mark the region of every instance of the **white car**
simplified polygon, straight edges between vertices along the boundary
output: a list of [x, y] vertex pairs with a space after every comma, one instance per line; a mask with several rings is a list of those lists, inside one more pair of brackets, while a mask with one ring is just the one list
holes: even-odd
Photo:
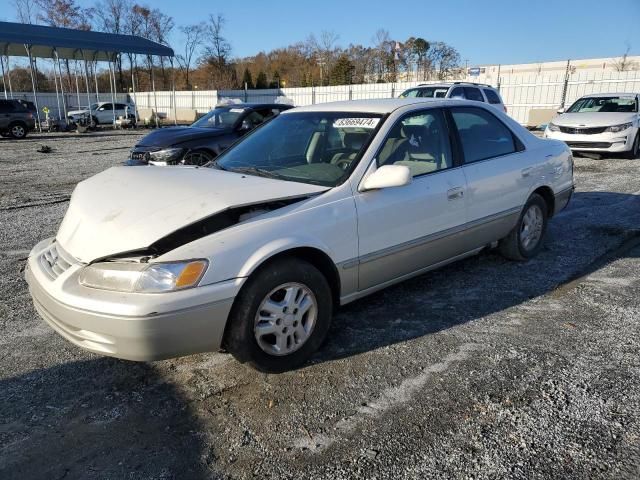
[[89, 106], [89, 108], [80, 109], [67, 112], [68, 119], [73, 122], [77, 122], [89, 114], [92, 117], [95, 124], [114, 124], [114, 104], [115, 106], [115, 120], [117, 120], [121, 117], [128, 119], [135, 119], [135, 106], [131, 104], [127, 103], [97, 102]]
[[587, 95], [579, 99], [564, 112], [560, 111], [560, 115], [555, 117], [547, 126], [544, 133], [545, 137], [564, 141], [572, 150], [579, 151], [605, 153], [623, 153], [630, 158], [638, 158], [640, 151], [640, 94], [626, 93], [612, 93]]
[[507, 113], [507, 109], [498, 90], [490, 85], [468, 82], [443, 82], [445, 83], [427, 84], [422, 84], [405, 90], [398, 98], [440, 98], [463, 99], [487, 103]]
[[254, 130], [206, 167], [134, 168], [116, 166], [78, 184], [56, 237], [43, 240], [30, 252], [25, 273], [37, 311], [55, 330], [71, 342], [93, 352], [133, 360], [152, 360], [226, 348], [238, 359], [264, 371], [278, 372], [299, 366], [323, 343], [334, 309], [397, 282], [496, 246], [510, 259], [527, 260], [540, 251], [548, 219], [566, 206], [573, 192], [573, 164], [570, 149], [562, 142], [538, 139], [506, 115], [485, 104], [452, 100], [391, 99], [329, 103], [289, 110]]

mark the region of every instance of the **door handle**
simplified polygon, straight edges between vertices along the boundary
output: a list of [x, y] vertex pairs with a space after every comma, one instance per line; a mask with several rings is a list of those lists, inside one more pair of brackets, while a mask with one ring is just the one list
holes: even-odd
[[464, 192], [463, 188], [461, 187], [456, 187], [449, 189], [447, 192], [447, 196], [448, 200], [453, 200], [461, 198], [463, 198]]
[[522, 168], [521, 173], [522, 177], [526, 177], [530, 176], [530, 175], [533, 170], [533, 168], [531, 167], [523, 169]]

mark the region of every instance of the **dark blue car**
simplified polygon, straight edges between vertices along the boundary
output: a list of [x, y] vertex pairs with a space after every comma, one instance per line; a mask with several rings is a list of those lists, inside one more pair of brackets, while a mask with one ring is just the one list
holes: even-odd
[[244, 103], [240, 104], [217, 107], [189, 126], [164, 128], [156, 130], [146, 136], [131, 150], [127, 165], [202, 165], [212, 160], [238, 139], [259, 125], [274, 117], [283, 111], [294, 107], [283, 104], [254, 104]]

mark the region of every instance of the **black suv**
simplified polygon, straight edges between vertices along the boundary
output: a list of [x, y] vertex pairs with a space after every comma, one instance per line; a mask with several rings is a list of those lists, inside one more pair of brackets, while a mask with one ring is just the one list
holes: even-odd
[[0, 100], [0, 135], [7, 137], [12, 137], [16, 139], [21, 139], [26, 137], [28, 132], [34, 129], [36, 123], [33, 114], [17, 100]]
[[216, 107], [190, 126], [184, 127], [173, 127], [156, 130], [143, 138], [131, 151], [127, 164], [132, 166], [149, 164], [158, 165], [203, 165], [212, 160], [238, 139], [259, 125], [274, 117], [280, 113], [294, 107], [283, 104], [255, 104], [243, 103]]

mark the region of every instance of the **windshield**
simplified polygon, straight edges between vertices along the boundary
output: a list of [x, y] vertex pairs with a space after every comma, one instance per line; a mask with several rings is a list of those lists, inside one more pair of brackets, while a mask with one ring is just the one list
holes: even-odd
[[400, 95], [400, 98], [409, 98], [413, 97], [430, 98], [445, 98], [447, 92], [450, 87], [422, 87], [420, 88], [415, 88], [407, 90]]
[[633, 97], [610, 97], [586, 97], [578, 100], [566, 111], [569, 113], [613, 112], [626, 113], [638, 112], [638, 105]]
[[381, 120], [381, 115], [365, 113], [301, 112], [281, 115], [256, 130], [235, 146], [221, 155], [217, 161], [208, 165], [226, 170], [332, 187], [344, 182], [357, 163]]
[[191, 125], [192, 127], [207, 128], [232, 128], [243, 113], [245, 109], [241, 107], [222, 107], [213, 109], [204, 116]]

